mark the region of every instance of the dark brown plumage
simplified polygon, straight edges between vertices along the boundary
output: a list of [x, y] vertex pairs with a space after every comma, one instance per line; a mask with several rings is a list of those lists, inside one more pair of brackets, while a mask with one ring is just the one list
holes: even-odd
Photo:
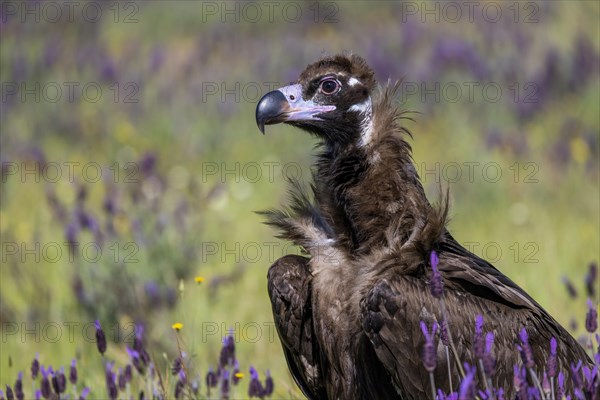
[[[405, 140], [408, 132], [400, 123], [407, 116], [392, 104], [397, 84], [377, 90], [373, 72], [359, 56], [336, 56], [323, 59], [307, 67], [296, 84], [266, 94], [257, 107], [257, 124], [264, 131], [264, 125], [285, 122], [312, 133], [321, 140], [311, 189], [306, 191], [298, 181], [293, 183], [290, 209], [265, 211], [268, 223], [280, 229], [280, 237], [293, 241], [307, 252], [308, 257], [287, 256], [277, 261], [269, 270], [268, 283], [275, 321], [290, 370], [304, 394], [311, 399], [410, 399], [431, 398], [428, 374], [422, 364], [421, 354], [424, 339], [419, 322], [442, 321], [439, 304], [429, 291], [431, 272], [428, 262], [431, 251], [439, 253], [439, 267], [445, 288], [445, 300], [459, 359], [474, 364], [472, 341], [476, 316], [484, 315], [484, 331], [494, 331], [496, 336], [495, 352], [498, 362], [493, 384], [504, 387], [508, 397], [514, 396], [513, 365], [520, 360], [515, 347], [521, 327], [526, 327], [538, 366], [548, 358], [550, 338], [558, 340], [558, 366], [568, 376], [570, 363], [580, 359], [590, 362], [585, 352], [571, 336], [523, 290], [486, 261], [469, 252], [456, 242], [446, 229], [447, 201], [444, 195], [435, 207], [428, 202], [411, 158], [411, 148]], [[446, 363], [439, 361], [435, 373], [437, 387], [447, 392], [456, 390], [459, 378], [454, 365], [452, 369], [454, 388], [450, 387]], [[446, 360], [445, 347], [436, 341], [438, 360]]]

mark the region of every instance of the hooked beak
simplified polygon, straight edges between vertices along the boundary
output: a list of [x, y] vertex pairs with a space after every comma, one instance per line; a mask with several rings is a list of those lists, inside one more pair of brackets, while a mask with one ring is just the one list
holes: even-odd
[[316, 115], [334, 110], [336, 107], [332, 105], [318, 105], [311, 101], [306, 101], [302, 99], [302, 88], [300, 84], [294, 84], [270, 92], [264, 95], [259, 102], [256, 109], [256, 121], [260, 131], [264, 134], [264, 126], [278, 123], [294, 121], [321, 120]]

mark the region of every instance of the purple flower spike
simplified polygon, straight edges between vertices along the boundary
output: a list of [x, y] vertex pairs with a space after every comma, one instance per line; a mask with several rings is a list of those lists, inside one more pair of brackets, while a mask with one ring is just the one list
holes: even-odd
[[230, 374], [228, 370], [224, 370], [223, 373], [223, 378], [221, 382], [221, 398], [225, 399], [229, 399], [230, 386], [229, 379], [229, 374]]
[[557, 342], [556, 340], [553, 336], [550, 342], [550, 354], [547, 361], [548, 376], [551, 377], [556, 377], [557, 369]]
[[274, 389], [274, 383], [269, 370], [266, 371], [265, 388], [264, 386], [266, 396], [269, 396], [273, 393]]
[[54, 373], [51, 380], [52, 384], [52, 387], [55, 393], [58, 395], [60, 394], [60, 389], [58, 377], [58, 373]]
[[254, 397], [263, 398], [265, 394], [265, 391], [259, 379], [259, 376], [257, 370], [251, 366], [249, 371], [251, 378], [248, 390], [248, 395], [250, 398]]
[[181, 380], [177, 380], [175, 387], [174, 394], [175, 399], [179, 399], [183, 398], [183, 394], [185, 386], [184, 385]]
[[523, 362], [527, 368], [534, 368], [535, 364], [533, 356], [533, 352], [530, 345], [528, 341], [528, 334], [525, 328], [522, 328], [519, 335], [523, 346], [518, 346], [520, 352], [523, 359]]
[[36, 356], [32, 362], [31, 369], [31, 376], [34, 381], [37, 377], [39, 373], [40, 368], [39, 359], [39, 354], [36, 354]]
[[487, 332], [485, 340], [485, 352], [483, 358], [483, 364], [484, 372], [486, 376], [491, 377], [494, 375], [496, 366], [496, 360], [493, 355], [491, 350], [495, 339], [494, 332]]
[[79, 400], [86, 400], [90, 392], [90, 388], [89, 387], [85, 387], [82, 392], [79, 398]]
[[233, 366], [235, 359], [235, 343], [234, 338], [232, 333], [231, 333], [223, 339], [223, 346], [221, 350], [219, 361], [221, 367], [229, 366]]
[[420, 326], [423, 333], [425, 337], [425, 343], [423, 349], [423, 363], [425, 368], [428, 372], [432, 372], [435, 370], [437, 361], [436, 356], [436, 351], [434, 343], [434, 338], [438, 328], [437, 322], [433, 323], [431, 334], [429, 332], [425, 322], [421, 321]]
[[124, 371], [124, 376], [127, 383], [131, 382], [132, 378], [132, 368], [131, 364], [127, 364]]
[[436, 268], [439, 263], [439, 259], [437, 253], [434, 251], [433, 250], [430, 254], [430, 263], [432, 267], [432, 268]]
[[561, 399], [563, 398], [565, 388], [564, 387], [564, 375], [562, 371], [558, 373], [558, 387], [556, 395], [556, 398]]
[[575, 389], [582, 389], [583, 385], [583, 384], [580, 373], [580, 369], [582, 365], [582, 361], [580, 359], [577, 365], [571, 363], [571, 378], [572, 376], [573, 384]]
[[442, 280], [441, 275], [437, 267], [439, 263], [438, 254], [433, 250], [430, 255], [430, 264], [432, 268], [432, 273], [431, 277], [430, 286], [431, 294], [436, 298], [441, 298], [443, 295], [443, 284]]
[[108, 398], [112, 400], [116, 400], [118, 393], [118, 389], [116, 383], [116, 374], [112, 371], [114, 363], [107, 362], [105, 369], [105, 378], [107, 389]]
[[475, 325], [475, 335], [473, 340], [473, 344], [474, 352], [477, 359], [482, 359], [484, 355], [485, 344], [482, 333], [483, 333], [483, 325], [484, 321], [482, 315], [477, 315]]
[[597, 330], [598, 326], [598, 314], [594, 305], [591, 299], [587, 300], [588, 307], [588, 311], [586, 315], [586, 319], [585, 323], [586, 329], [589, 333], [593, 333]]
[[563, 283], [565, 286], [570, 297], [574, 299], [578, 297], [578, 293], [575, 287], [571, 281], [565, 276], [563, 276], [562, 279]]
[[[583, 366], [582, 369], [583, 374], [585, 378], [587, 389], [591, 389], [593, 382], [594, 384], [594, 379], [597, 374], [597, 367], [591, 368], [587, 366]], [[15, 393], [16, 391], [16, 384], [15, 386]]]
[[5, 385], [6, 389], [6, 399], [9, 400], [14, 400], [14, 394], [12, 389], [9, 385]]
[[16, 397], [18, 400], [22, 400], [24, 399], [24, 395], [22, 386], [23, 372], [18, 372], [18, 377], [15, 383], [14, 388], [14, 393]]
[[121, 368], [120, 367], [117, 376], [117, 383], [119, 390], [124, 391], [126, 388], [127, 381], [123, 372]]
[[49, 373], [42, 365], [40, 369], [41, 370], [42, 376], [41, 389], [41, 393], [44, 398], [44, 399], [48, 399], [50, 396], [51, 392], [51, 388], [50, 381], [48, 377]]
[[475, 367], [470, 367], [466, 362], [464, 366], [466, 374], [460, 385], [458, 400], [475, 400], [475, 395], [474, 380], [476, 369]]
[[527, 398], [527, 387], [526, 372], [525, 368], [520, 368], [516, 363], [514, 366], [513, 384], [515, 389], [519, 396], [518, 398], [523, 398], [523, 399]]
[[179, 371], [178, 376], [179, 381], [180, 381], [185, 384], [186, 382], [187, 384], [187, 378], [184, 370], [183, 369]]
[[213, 367], [210, 367], [207, 374], [206, 379], [206, 383], [207, 387], [211, 388], [212, 387], [216, 387], [217, 385], [217, 377], [215, 373], [212, 368]]
[[544, 371], [542, 380], [541, 385], [543, 391], [547, 398], [551, 393], [551, 387], [549, 379], [547, 374], [546, 371]]
[[495, 336], [493, 332], [489, 332], [486, 334], [485, 343], [485, 351], [486, 353], [490, 353], [493, 346], [495, 340]]
[[96, 339], [98, 351], [103, 355], [106, 352], [107, 346], [106, 338], [104, 333], [98, 320], [95, 321], [96, 333]]
[[504, 389], [502, 388], [498, 388], [496, 392], [496, 399], [499, 400], [504, 400]]
[[180, 356], [177, 356], [173, 362], [173, 364], [171, 368], [171, 371], [172, 375], [176, 375], [182, 370], [183, 362]]
[[59, 393], [64, 393], [66, 389], [66, 377], [64, 373], [64, 366], [63, 368], [62, 366], [57, 374], [57, 380]]
[[448, 347], [450, 344], [449, 336], [448, 331], [448, 323], [444, 318], [440, 323], [440, 339], [444, 346]]
[[131, 349], [128, 347], [126, 347], [126, 350], [130, 358], [133, 365], [136, 369], [140, 375], [143, 375], [145, 371], [145, 367], [140, 357], [140, 354], [135, 350]]
[[74, 359], [72, 359], [70, 369], [69, 378], [69, 382], [74, 385], [77, 383], [78, 377], [76, 366], [76, 360]]

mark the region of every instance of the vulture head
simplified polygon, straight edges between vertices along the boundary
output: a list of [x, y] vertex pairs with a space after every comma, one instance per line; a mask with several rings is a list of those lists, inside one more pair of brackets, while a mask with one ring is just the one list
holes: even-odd
[[316, 135], [328, 143], [334, 145], [344, 145], [352, 143], [359, 143], [372, 128], [372, 105], [371, 94], [376, 85], [373, 72], [362, 57], [354, 55], [348, 56], [339, 55], [322, 59], [308, 66], [302, 73], [297, 82], [270, 92], [263, 96], [257, 105], [256, 121], [259, 128], [264, 134], [264, 125], [286, 123], [297, 127]]

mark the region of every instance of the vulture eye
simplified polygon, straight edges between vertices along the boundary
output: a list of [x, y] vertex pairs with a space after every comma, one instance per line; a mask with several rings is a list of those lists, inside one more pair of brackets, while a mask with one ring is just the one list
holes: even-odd
[[334, 93], [338, 91], [340, 87], [340, 85], [336, 80], [332, 79], [324, 79], [320, 84], [320, 91], [325, 94], [329, 95]]

